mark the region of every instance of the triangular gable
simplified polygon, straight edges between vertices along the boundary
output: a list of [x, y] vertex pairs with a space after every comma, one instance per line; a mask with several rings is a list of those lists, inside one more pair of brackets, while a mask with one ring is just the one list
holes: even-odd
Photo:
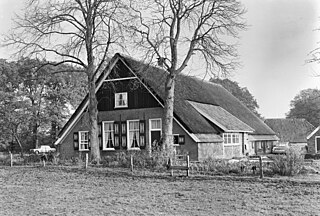
[[[89, 103], [88, 96], [88, 94], [87, 94], [68, 121], [59, 133], [58, 138], [55, 142], [54, 145], [58, 145], [61, 141], [63, 141], [66, 136], [80, 119], [84, 112], [87, 108]], [[120, 56], [116, 54], [109, 62], [105, 70], [101, 73], [96, 82], [96, 93], [103, 83], [103, 82], [109, 74], [114, 66], [118, 61]]]
[[[161, 101], [160, 97], [156, 96], [153, 90], [143, 82], [132, 70], [126, 63], [121, 55], [117, 53], [109, 62], [105, 70], [101, 73], [96, 82], [96, 93], [100, 88], [103, 84], [105, 80], [112, 79], [121, 79], [127, 76], [130, 78], [135, 77], [141, 82], [144, 86], [154, 97], [163, 108], [164, 106]], [[74, 113], [62, 129], [59, 134], [58, 138], [53, 145], [57, 145], [63, 141], [67, 135], [72, 129], [80, 119], [83, 114], [87, 108], [89, 103], [88, 96], [87, 94], [86, 96], [80, 104]], [[180, 125], [181, 127], [194, 141], [198, 142], [199, 140], [195, 135], [191, 133], [174, 117], [174, 121]], [[113, 73], [111, 72], [118, 71], [122, 70], [113, 70], [119, 61], [129, 70], [125, 70], [125, 72]]]
[[208, 104], [199, 103], [191, 101], [188, 101], [199, 113], [211, 122], [217, 126], [225, 132], [252, 132], [255, 130], [237, 118], [221, 107], [219, 106]]

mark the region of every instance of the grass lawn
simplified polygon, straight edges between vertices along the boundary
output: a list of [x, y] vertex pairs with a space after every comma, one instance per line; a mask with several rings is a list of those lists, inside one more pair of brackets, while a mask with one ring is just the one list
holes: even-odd
[[320, 215], [320, 181], [303, 181], [283, 179], [265, 179], [261, 180], [255, 177], [242, 177], [232, 176], [226, 177], [212, 176], [170, 177], [168, 173], [155, 173], [140, 171], [130, 172], [125, 169], [97, 168], [90, 167], [87, 172], [76, 167], [60, 167], [48, 166], [44, 167], [0, 167], [0, 215]]

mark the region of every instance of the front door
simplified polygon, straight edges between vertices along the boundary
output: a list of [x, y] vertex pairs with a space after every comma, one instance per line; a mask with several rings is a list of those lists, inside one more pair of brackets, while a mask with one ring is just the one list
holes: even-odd
[[320, 152], [320, 137], [316, 137], [316, 144], [315, 142], [316, 146], [316, 153], [319, 152]]
[[151, 131], [151, 144], [152, 148], [153, 148], [159, 145], [160, 140], [161, 136], [161, 131]]

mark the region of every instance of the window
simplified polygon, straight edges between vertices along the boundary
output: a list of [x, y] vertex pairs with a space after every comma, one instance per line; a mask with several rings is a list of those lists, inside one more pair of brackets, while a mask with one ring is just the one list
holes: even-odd
[[135, 149], [140, 148], [140, 133], [139, 124], [139, 120], [130, 120], [132, 121], [128, 121], [128, 149]]
[[160, 132], [162, 127], [161, 123], [161, 119], [150, 119], [150, 131], [159, 131], [160, 129]]
[[224, 133], [223, 136], [224, 144], [240, 144], [240, 137], [238, 133]]
[[115, 144], [115, 138], [114, 133], [115, 135], [115, 129], [114, 122], [104, 122], [102, 123], [103, 137], [103, 150], [114, 150]]
[[174, 134], [173, 135], [173, 145], [176, 146], [183, 145], [185, 143], [185, 139], [184, 135]]
[[179, 146], [179, 135], [177, 134], [173, 134], [173, 145], [175, 146]]
[[121, 108], [128, 107], [128, 103], [127, 92], [123, 92], [121, 93], [115, 93], [115, 108]]
[[79, 131], [79, 151], [82, 151], [89, 150], [89, 135], [88, 131]]

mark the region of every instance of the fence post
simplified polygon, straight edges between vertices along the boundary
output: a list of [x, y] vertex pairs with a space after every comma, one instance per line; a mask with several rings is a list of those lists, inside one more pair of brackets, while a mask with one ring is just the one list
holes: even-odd
[[86, 153], [85, 158], [85, 168], [87, 171], [88, 165], [88, 153]]
[[189, 172], [190, 164], [189, 160], [189, 156], [188, 154], [186, 158], [187, 162], [187, 176], [189, 176]]
[[131, 172], [133, 172], [133, 155], [130, 155], [130, 164]]
[[260, 177], [262, 180], [263, 176], [263, 166], [262, 161], [262, 157], [260, 154], [259, 158], [260, 170]]
[[13, 156], [11, 152], [10, 153], [10, 167], [13, 167]]

